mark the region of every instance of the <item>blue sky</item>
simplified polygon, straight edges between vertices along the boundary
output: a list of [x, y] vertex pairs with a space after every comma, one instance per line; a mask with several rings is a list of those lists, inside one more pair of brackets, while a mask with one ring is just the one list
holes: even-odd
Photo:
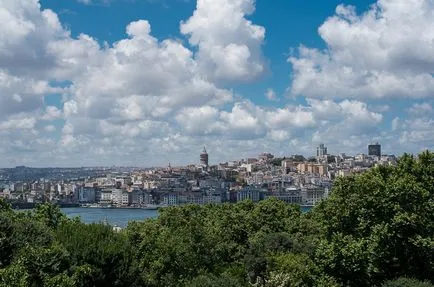
[[381, 142], [385, 153], [419, 152], [434, 147], [433, 115], [434, 77], [434, 3], [429, 0], [331, 1], [199, 0], [6, 0], [0, 4], [0, 60], [0, 158], [4, 159], [0, 166], [28, 165], [32, 166], [155, 165], [196, 163], [202, 146], [206, 145], [213, 163], [253, 156], [266, 150], [277, 155], [314, 154], [316, 146], [323, 141], [332, 153], [366, 153], [367, 145], [374, 141]]
[[[234, 85], [236, 90], [242, 92], [245, 96], [253, 99], [263, 104], [275, 104], [266, 101], [265, 97], [259, 97], [255, 91], [259, 89], [265, 90], [272, 86], [276, 92], [283, 96], [287, 87], [292, 67], [286, 61], [291, 50], [302, 44], [312, 47], [326, 48], [317, 31], [326, 18], [333, 15], [335, 8], [343, 1], [311, 1], [301, 0], [279, 1], [266, 1], [262, 0], [256, 2], [256, 12], [247, 18], [258, 24], [267, 28], [267, 34], [263, 50], [271, 70], [258, 81], [248, 84]], [[125, 28], [130, 22], [141, 19], [147, 19], [152, 24], [152, 34], [159, 39], [174, 38], [180, 39], [188, 46], [188, 42], [179, 30], [179, 24], [190, 17], [196, 6], [196, 1], [190, 0], [172, 0], [168, 1], [152, 0], [116, 0], [109, 3], [98, 1], [87, 5], [73, 0], [67, 1], [41, 0], [42, 7], [52, 9], [57, 12], [62, 23], [69, 28], [73, 36], [77, 37], [81, 33], [85, 33], [94, 37], [101, 43], [106, 41], [111, 44], [125, 37]], [[349, 0], [344, 4], [353, 5], [362, 12], [376, 1]]]

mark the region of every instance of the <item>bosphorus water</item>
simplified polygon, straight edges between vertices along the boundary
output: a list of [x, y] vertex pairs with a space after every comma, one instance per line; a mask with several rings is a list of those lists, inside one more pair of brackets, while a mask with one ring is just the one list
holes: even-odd
[[106, 221], [111, 225], [116, 225], [120, 227], [126, 227], [129, 221], [142, 221], [148, 218], [154, 218], [158, 216], [158, 210], [133, 209], [99, 208], [62, 208], [61, 211], [71, 218], [76, 217], [80, 217], [82, 222], [87, 223], [98, 223]]
[[[120, 227], [126, 227], [130, 221], [142, 221], [149, 218], [155, 218], [159, 215], [157, 210], [135, 209], [119, 208], [121, 209], [113, 208], [62, 208], [61, 210], [70, 218], [76, 217], [80, 217], [82, 222], [87, 223], [100, 223], [106, 221], [111, 225], [116, 225]], [[304, 213], [308, 211], [312, 208], [303, 206], [301, 209]]]

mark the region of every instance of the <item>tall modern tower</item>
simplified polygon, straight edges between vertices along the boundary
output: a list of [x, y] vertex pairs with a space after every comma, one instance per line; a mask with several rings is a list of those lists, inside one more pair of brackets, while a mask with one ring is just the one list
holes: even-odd
[[320, 144], [318, 148], [317, 146], [317, 157], [323, 157], [327, 155], [327, 146], [326, 148], [324, 144]]
[[368, 145], [368, 155], [373, 156], [381, 157], [381, 145], [379, 143], [375, 143], [375, 144]]
[[200, 164], [206, 166], [208, 166], [209, 162], [208, 160], [209, 160], [207, 151], [206, 150], [204, 146], [202, 153], [200, 155]]

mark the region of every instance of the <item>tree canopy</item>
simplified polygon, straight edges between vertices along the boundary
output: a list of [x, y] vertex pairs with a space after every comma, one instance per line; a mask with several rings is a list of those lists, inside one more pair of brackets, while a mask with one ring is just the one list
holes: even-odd
[[111, 227], [100, 224], [84, 224], [78, 219], [69, 219], [56, 207], [48, 204], [40, 205], [32, 212], [15, 212], [0, 198], [0, 286], [150, 286], [194, 286], [198, 287], [237, 286], [292, 286], [330, 287], [339, 286], [430, 287], [434, 280], [434, 153], [426, 151], [417, 156], [403, 155], [396, 166], [376, 167], [362, 174], [337, 179], [328, 198], [308, 213], [303, 213], [298, 206], [286, 204], [276, 199], [269, 199], [256, 203], [246, 201], [235, 204], [172, 207], [162, 209], [158, 218], [131, 223], [122, 232], [114, 232]]

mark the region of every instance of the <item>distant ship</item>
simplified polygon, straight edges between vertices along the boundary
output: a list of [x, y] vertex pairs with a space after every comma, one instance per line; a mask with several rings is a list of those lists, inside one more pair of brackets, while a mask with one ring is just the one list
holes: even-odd
[[142, 207], [141, 208], [141, 209], [150, 210], [156, 210], [160, 207], [158, 205], [150, 204]]

